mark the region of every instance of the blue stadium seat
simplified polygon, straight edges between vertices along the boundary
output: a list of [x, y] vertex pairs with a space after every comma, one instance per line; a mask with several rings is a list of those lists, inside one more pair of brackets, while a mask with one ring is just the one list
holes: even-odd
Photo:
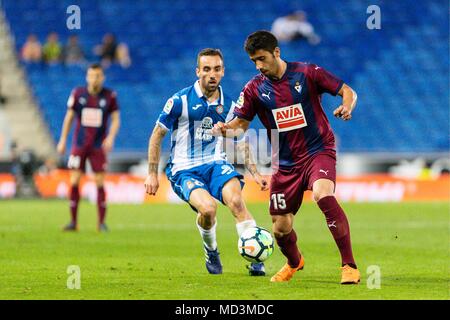
[[[123, 119], [122, 129], [116, 144], [116, 151], [146, 151], [147, 137], [165, 102], [174, 92], [191, 84], [195, 79], [195, 55], [202, 47], [220, 47], [225, 55], [226, 73], [223, 84], [230, 96], [237, 97], [244, 84], [257, 72], [241, 47], [247, 34], [257, 29], [268, 29], [275, 18], [294, 9], [304, 9], [322, 38], [321, 44], [315, 48], [304, 42], [281, 44], [283, 55], [287, 60], [310, 61], [321, 65], [341, 77], [359, 93], [359, 103], [353, 121], [347, 124], [335, 119], [330, 114], [340, 99], [324, 96], [323, 104], [338, 137], [344, 137], [339, 144], [340, 152], [448, 151], [448, 141], [441, 132], [448, 132], [448, 60], [442, 57], [448, 57], [448, 15], [443, 14], [442, 2], [433, 0], [404, 2], [380, 0], [379, 4], [383, 9], [383, 29], [379, 32], [361, 28], [367, 18], [360, 13], [366, 11], [367, 3], [357, 0], [349, 0], [337, 7], [333, 0], [323, 0], [319, 8], [314, 0], [301, 1], [301, 6], [294, 0], [270, 1], [249, 0], [236, 2], [231, 5], [227, 0], [214, 0], [213, 4], [217, 14], [202, 14], [210, 9], [211, 4], [203, 1], [163, 0], [129, 2], [124, 0], [106, 2], [99, 0], [79, 0], [75, 2], [82, 8], [82, 29], [79, 33], [67, 30], [64, 21], [65, 9], [74, 1], [68, 0], [53, 2], [45, 0], [5, 0], [0, 3], [12, 28], [18, 51], [30, 33], [35, 33], [43, 44], [49, 31], [57, 31], [63, 44], [71, 33], [78, 33], [89, 59], [95, 61], [91, 48], [100, 42], [105, 33], [112, 32], [129, 46], [133, 62], [133, 66], [127, 70], [115, 65], [106, 71], [107, 79], [106, 86], [114, 88], [118, 93]], [[30, 84], [54, 138], [58, 139], [67, 98], [73, 86], [84, 85], [84, 69], [79, 67], [24, 65]], [[166, 140], [164, 148], [170, 147]], [[197, 14], [186, 14], [189, 10]]]

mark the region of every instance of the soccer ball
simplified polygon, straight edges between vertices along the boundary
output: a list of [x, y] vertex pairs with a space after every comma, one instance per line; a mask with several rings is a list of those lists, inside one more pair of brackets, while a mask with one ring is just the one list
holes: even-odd
[[273, 252], [274, 248], [274, 241], [272, 236], [269, 231], [259, 227], [252, 227], [247, 229], [243, 232], [239, 238], [238, 243], [238, 248], [240, 255], [250, 262], [260, 262], [264, 261], [270, 257]]

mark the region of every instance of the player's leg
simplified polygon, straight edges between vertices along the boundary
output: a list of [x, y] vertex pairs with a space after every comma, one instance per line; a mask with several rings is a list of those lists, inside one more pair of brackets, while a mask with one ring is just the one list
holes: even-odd
[[64, 227], [63, 231], [76, 231], [78, 228], [78, 209], [80, 198], [79, 184], [81, 176], [85, 169], [86, 156], [84, 150], [80, 149], [73, 149], [69, 157], [68, 164], [68, 169], [70, 169], [70, 189], [69, 194], [70, 206], [71, 222]]
[[296, 271], [303, 269], [304, 264], [304, 260], [297, 245], [297, 235], [293, 227], [294, 217], [302, 202], [303, 196], [302, 175], [300, 169], [298, 172], [294, 169], [287, 172], [278, 170], [271, 178], [270, 203], [270, 213], [272, 217], [273, 226], [272, 226], [275, 239], [280, 250], [287, 259], [286, 263], [271, 279], [272, 282], [278, 282], [289, 281]]
[[340, 252], [342, 263], [342, 279], [341, 283], [359, 283], [360, 277], [353, 255], [351, 243], [349, 223], [345, 213], [337, 201], [334, 195], [336, 175], [336, 163], [335, 158], [326, 154], [322, 154], [315, 157], [311, 165], [310, 176], [310, 180], [312, 183], [313, 196], [319, 207], [325, 216], [327, 225], [333, 237]]
[[70, 208], [71, 220], [69, 224], [64, 227], [64, 231], [74, 231], [78, 230], [78, 207], [80, 199], [79, 187], [79, 183], [81, 178], [82, 172], [79, 170], [70, 170], [70, 192], [69, 196], [70, 202]]
[[203, 240], [204, 245], [210, 250], [217, 250], [216, 231], [216, 224], [217, 226], [216, 215], [217, 205], [215, 199], [211, 196], [207, 190], [201, 188], [197, 188], [190, 193], [189, 202], [191, 206], [197, 210], [197, 226], [199, 230]]
[[104, 187], [105, 172], [107, 163], [106, 156], [105, 152], [100, 148], [91, 150], [88, 156], [90, 163], [95, 174], [95, 181], [97, 189], [97, 205], [98, 219], [97, 230], [100, 232], [104, 232], [109, 231], [105, 222], [107, 206], [106, 201], [106, 195]]
[[196, 224], [202, 238], [206, 261], [206, 267], [209, 273], [214, 274], [218, 274], [222, 273], [222, 265], [220, 261], [216, 237], [216, 211], [217, 207], [216, 202], [207, 190], [207, 186], [198, 173], [202, 168], [185, 170], [178, 172], [174, 177], [169, 172], [168, 177], [174, 191], [181, 199], [189, 203], [192, 208], [197, 212]]
[[246, 229], [256, 225], [255, 221], [245, 205], [242, 195], [242, 189], [244, 185], [242, 175], [236, 171], [232, 165], [225, 161], [221, 161], [216, 163], [210, 164], [205, 172], [204, 180], [208, 182], [208, 187], [212, 196], [223, 203], [229, 208], [235, 219], [237, 232], [239, 236]]
[[222, 265], [219, 257], [219, 253], [217, 245], [216, 228], [217, 225], [216, 216], [217, 205], [215, 199], [210, 195], [208, 191], [200, 187], [198, 187], [190, 192], [188, 197], [189, 203], [197, 212], [197, 219], [196, 224], [202, 238], [204, 247], [206, 262], [206, 268], [210, 274], [222, 274]]
[[333, 237], [340, 252], [342, 263], [342, 278], [341, 283], [345, 284], [356, 283], [360, 282], [360, 276], [353, 256], [351, 243], [349, 223], [345, 213], [337, 201], [334, 195], [334, 184], [332, 181], [325, 179], [319, 179], [314, 182], [313, 187], [313, 193], [314, 199], [325, 216], [328, 227]]
[[288, 213], [286, 214], [272, 215], [273, 231], [278, 247], [279, 245], [280, 250], [287, 259], [287, 263], [271, 278], [271, 282], [282, 282], [290, 280], [296, 271], [304, 269], [304, 259], [299, 250], [297, 244], [297, 235], [293, 227], [294, 219], [294, 213]]
[[[222, 189], [222, 199], [225, 205], [229, 208], [235, 219], [236, 223], [236, 228], [239, 238], [246, 229], [252, 227], [256, 227], [256, 222], [246, 206], [242, 196], [242, 185], [240, 181], [236, 176], [226, 182]], [[250, 276], [261, 276], [265, 275], [265, 268], [263, 263], [253, 263], [248, 267]]]
[[233, 178], [226, 182], [222, 189], [222, 196], [223, 202], [230, 210], [235, 219], [236, 223], [236, 229], [239, 237], [248, 227], [255, 227], [256, 223], [250, 212], [248, 210], [243, 199], [242, 194], [241, 188], [241, 183], [237, 178]]
[[109, 231], [105, 222], [106, 214], [106, 195], [104, 187], [105, 172], [97, 172], [99, 173], [95, 173], [95, 181], [97, 189], [97, 203], [98, 221], [98, 225], [97, 227], [99, 232], [104, 232]]

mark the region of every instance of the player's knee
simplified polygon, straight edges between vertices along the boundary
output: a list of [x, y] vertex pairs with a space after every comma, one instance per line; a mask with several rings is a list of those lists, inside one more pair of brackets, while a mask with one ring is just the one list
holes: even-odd
[[206, 219], [212, 220], [215, 218], [217, 207], [217, 203], [216, 205], [215, 201], [204, 201], [198, 208], [198, 212]]
[[276, 238], [280, 238], [288, 234], [292, 231], [292, 226], [287, 224], [283, 224], [275, 223], [273, 225], [273, 231], [274, 235]]
[[318, 188], [317, 190], [313, 190], [313, 197], [315, 202], [317, 202], [321, 200], [323, 198], [329, 196], [334, 196], [334, 191], [327, 188]]
[[284, 236], [289, 234], [292, 230], [292, 228], [273, 228], [273, 231], [275, 238], [282, 238]]
[[272, 220], [273, 224], [272, 228], [274, 235], [276, 238], [280, 238], [288, 234], [292, 231], [292, 224], [289, 223], [284, 219], [278, 216], [272, 216]]
[[72, 175], [70, 178], [70, 184], [73, 188], [74, 187], [78, 186], [80, 182], [81, 176], [77, 175]]
[[227, 203], [227, 205], [233, 213], [237, 214], [242, 213], [245, 209], [244, 201], [243, 200], [241, 195], [239, 194], [234, 194], [231, 198]]
[[104, 183], [104, 175], [102, 174], [96, 174], [95, 177], [95, 182], [97, 187], [103, 187]]

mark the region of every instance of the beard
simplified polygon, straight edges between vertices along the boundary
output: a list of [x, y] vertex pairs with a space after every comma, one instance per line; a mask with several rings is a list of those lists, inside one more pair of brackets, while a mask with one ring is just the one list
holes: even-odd
[[215, 83], [206, 82], [204, 85], [204, 87], [207, 91], [212, 92], [216, 91], [219, 85], [220, 84], [216, 81]]

